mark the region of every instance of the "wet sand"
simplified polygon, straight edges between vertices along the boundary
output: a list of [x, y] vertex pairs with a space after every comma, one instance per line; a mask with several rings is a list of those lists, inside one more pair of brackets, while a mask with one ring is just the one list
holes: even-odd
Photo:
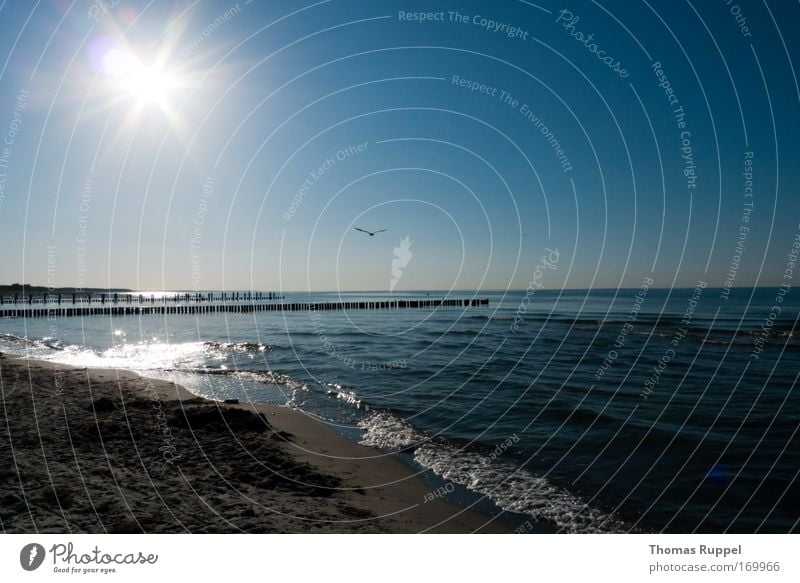
[[0, 436], [0, 527], [4, 532], [109, 533], [245, 532], [274, 533], [317, 532], [439, 533], [510, 532], [508, 525], [494, 518], [432, 496], [430, 487], [397, 458], [347, 439], [299, 411], [274, 406], [225, 404], [197, 397], [172, 382], [148, 379], [126, 370], [73, 368], [49, 362], [19, 359], [0, 354], [1, 408]]

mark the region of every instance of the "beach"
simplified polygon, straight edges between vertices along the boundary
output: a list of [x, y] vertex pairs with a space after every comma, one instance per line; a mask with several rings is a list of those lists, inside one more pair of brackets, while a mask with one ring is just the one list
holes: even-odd
[[511, 533], [507, 523], [440, 498], [408, 465], [387, 453], [357, 444], [300, 411], [285, 407], [217, 402], [198, 397], [173, 382], [146, 378], [122, 369], [72, 367], [51, 362], [22, 359], [0, 354], [0, 394], [2, 398], [2, 446], [0, 450], [0, 527], [6, 533], [223, 533], [419, 533]]
[[[491, 308], [425, 310], [288, 312], [221, 313], [2, 319], [3, 391], [12, 447], [2, 451], [0, 517], [6, 529], [64, 528], [66, 514], [80, 516], [79, 527], [89, 531], [116, 524], [96, 515], [97, 495], [134, 530], [270, 530], [277, 532], [460, 532], [507, 530], [522, 532], [789, 532], [796, 529], [796, 404], [791, 398], [798, 362], [797, 308], [788, 306], [766, 334], [762, 326], [781, 290], [765, 288], [752, 297], [744, 290], [655, 290], [647, 282], [639, 289], [559, 292], [536, 290], [537, 309], [520, 310], [529, 292], [487, 293]], [[287, 304], [394, 301], [390, 295], [321, 293], [286, 295]], [[77, 506], [59, 506], [46, 472], [54, 472]], [[18, 484], [15, 462], [36, 476], [30, 484]], [[158, 514], [158, 521], [135, 517], [140, 501]], [[51, 512], [18, 525], [29, 506]], [[759, 493], [744, 513], [738, 511], [757, 486]], [[124, 488], [131, 479], [142, 480], [130, 495]], [[104, 400], [95, 417], [92, 402]], [[682, 412], [696, 411], [687, 422]]]

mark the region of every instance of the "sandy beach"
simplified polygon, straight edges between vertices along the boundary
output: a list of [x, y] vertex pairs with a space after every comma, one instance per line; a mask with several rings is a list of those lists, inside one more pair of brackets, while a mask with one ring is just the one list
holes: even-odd
[[405, 464], [391, 456], [348, 440], [299, 411], [273, 406], [226, 404], [199, 398], [172, 382], [148, 379], [126, 370], [73, 368], [42, 361], [24, 360], [0, 354], [2, 409], [2, 446], [0, 450], [0, 528], [6, 532], [94, 533], [267, 532], [488, 533], [511, 532], [504, 522], [433, 496], [430, 487]]

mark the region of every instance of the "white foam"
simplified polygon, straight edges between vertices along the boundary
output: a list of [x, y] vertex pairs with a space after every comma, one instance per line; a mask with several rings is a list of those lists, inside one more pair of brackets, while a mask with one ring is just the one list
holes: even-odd
[[[333, 397], [346, 403], [358, 409], [362, 409], [362, 403], [355, 392], [348, 389], [344, 389], [339, 385], [334, 385], [338, 388], [328, 390], [326, 394], [331, 397]], [[327, 387], [333, 384], [327, 383]], [[365, 410], [368, 407], [364, 406]]]
[[[276, 385], [285, 386], [293, 390], [308, 391], [308, 386], [302, 382], [288, 375], [271, 371], [258, 371], [237, 370], [225, 372], [231, 376], [243, 380]], [[203, 371], [198, 371], [202, 374]]]
[[486, 456], [441, 447], [437, 445], [424, 445], [415, 451], [415, 461], [430, 469], [447, 480], [464, 486], [491, 499], [502, 509], [531, 516], [538, 520], [546, 520], [556, 523], [562, 531], [574, 533], [623, 532], [627, 530], [621, 521], [587, 505], [579, 497], [553, 485], [546, 479], [504, 463], [492, 461]]
[[477, 453], [461, 451], [438, 440], [433, 440], [411, 427], [404, 421], [386, 413], [375, 413], [358, 424], [365, 431], [361, 444], [392, 451], [414, 448], [414, 460], [444, 479], [463, 486], [492, 500], [502, 509], [531, 516], [536, 519], [554, 522], [564, 532], [579, 533], [624, 532], [629, 530], [623, 522], [616, 518], [589, 506], [580, 498], [552, 484], [546, 479], [514, 466]]
[[415, 430], [402, 420], [392, 415], [385, 413], [374, 413], [357, 424], [360, 428], [365, 430], [361, 443], [369, 446], [391, 451], [397, 451], [411, 447], [418, 444], [420, 440]]

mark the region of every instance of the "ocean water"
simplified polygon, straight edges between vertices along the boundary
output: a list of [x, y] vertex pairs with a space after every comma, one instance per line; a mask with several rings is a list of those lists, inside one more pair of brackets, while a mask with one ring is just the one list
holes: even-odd
[[[132, 368], [154, 377], [174, 379], [200, 395], [292, 406], [303, 410], [350, 437], [389, 451], [404, 451], [418, 469], [435, 474], [440, 483], [461, 486], [507, 511], [555, 522], [563, 532], [784, 532], [798, 530], [800, 456], [800, 401], [795, 390], [800, 372], [800, 338], [797, 334], [798, 302], [787, 290], [771, 289], [655, 289], [646, 287], [630, 290], [451, 293], [451, 297], [490, 297], [489, 307], [460, 309], [270, 313], [45, 319], [0, 319], [0, 350], [69, 364]], [[347, 301], [362, 298], [427, 297], [422, 293], [286, 294], [286, 301]]]

